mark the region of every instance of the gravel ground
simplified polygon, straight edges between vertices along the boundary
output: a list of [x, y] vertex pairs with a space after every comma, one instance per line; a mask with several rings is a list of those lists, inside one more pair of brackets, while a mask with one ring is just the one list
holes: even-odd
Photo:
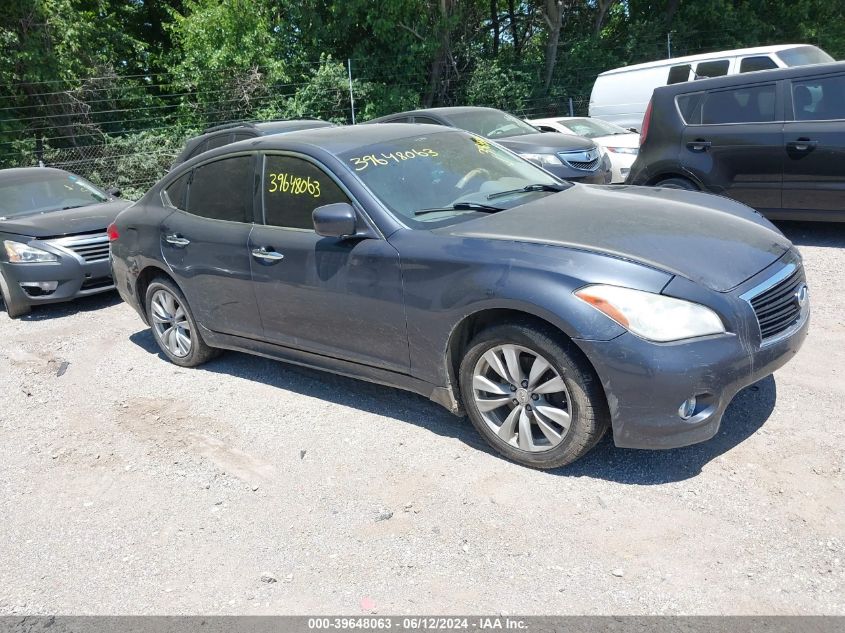
[[114, 294], [38, 310], [19, 322], [0, 317], [0, 613], [136, 614], [445, 613], [577, 614], [845, 614], [845, 500], [843, 475], [845, 436], [845, 225], [784, 224], [782, 228], [804, 253], [813, 302], [812, 330], [802, 352], [781, 371], [739, 394], [726, 415], [720, 435], [705, 444], [667, 452], [617, 450], [607, 438], [588, 457], [566, 469], [542, 473], [508, 463], [488, 451], [470, 426], [424, 398], [395, 390], [231, 352], [200, 369], [180, 369], [162, 360], [139, 317]]

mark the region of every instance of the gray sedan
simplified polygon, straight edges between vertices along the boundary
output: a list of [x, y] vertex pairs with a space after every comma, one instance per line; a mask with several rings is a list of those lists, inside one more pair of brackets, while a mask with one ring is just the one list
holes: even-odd
[[114, 289], [109, 261], [109, 246], [105, 229], [129, 203], [101, 190], [81, 177], [62, 170], [50, 168], [19, 168], [0, 170], [0, 292], [9, 317], [19, 317], [29, 312], [32, 306], [61, 302]]
[[808, 329], [809, 305], [801, 258], [787, 239], [755, 211], [727, 199], [684, 191], [569, 184], [477, 135], [436, 126], [398, 124], [304, 131], [221, 147], [181, 165], [117, 218], [110, 230], [114, 278], [121, 295], [145, 319], [164, 355], [178, 366], [199, 366], [223, 349], [239, 350], [374, 381], [423, 394], [457, 414], [465, 413], [493, 448], [518, 463], [543, 469], [565, 465], [585, 454], [610, 427], [618, 447], [670, 448], [707, 440], [717, 432], [726, 407], [739, 390], [776, 370], [798, 352]]

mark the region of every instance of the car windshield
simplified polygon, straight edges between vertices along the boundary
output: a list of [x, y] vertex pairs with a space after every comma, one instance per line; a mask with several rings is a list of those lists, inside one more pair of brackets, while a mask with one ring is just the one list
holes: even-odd
[[78, 176], [60, 172], [46, 171], [42, 173], [30, 172], [13, 182], [0, 184], [0, 219], [26, 215], [35, 213], [81, 207], [108, 201], [108, 195]]
[[775, 53], [787, 66], [791, 67], [822, 63], [827, 63], [835, 61], [828, 53], [814, 46], [803, 46], [784, 50]]
[[576, 119], [559, 119], [558, 123], [571, 130], [574, 134], [589, 138], [594, 138], [604, 136], [626, 134], [630, 134], [630, 131], [614, 124], [597, 119], [578, 118]]
[[476, 109], [448, 115], [448, 119], [458, 128], [492, 139], [540, 133], [537, 129], [514, 116], [498, 110]]
[[458, 131], [446, 131], [419, 136], [403, 138], [356, 149], [339, 155], [360, 180], [405, 224], [413, 228], [430, 228], [434, 225], [447, 224], [484, 213], [512, 207], [569, 186], [547, 172], [478, 136]]

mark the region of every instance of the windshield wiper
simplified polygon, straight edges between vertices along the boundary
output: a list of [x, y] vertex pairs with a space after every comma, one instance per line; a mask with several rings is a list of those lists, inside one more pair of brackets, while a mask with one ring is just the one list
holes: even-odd
[[84, 207], [86, 205], [68, 205], [70, 206], [65, 206], [60, 209], [62, 210], [66, 210]]
[[450, 206], [441, 208], [436, 208], [422, 209], [414, 211], [414, 216], [417, 216], [431, 213], [455, 210], [464, 211], [476, 211], [492, 213], [493, 212], [502, 211], [504, 208], [473, 202], [459, 202]]
[[563, 191], [565, 187], [561, 185], [537, 183], [538, 184], [531, 184], [521, 188], [494, 193], [487, 196], [488, 201], [489, 200], [514, 194], [530, 192], [538, 192], [542, 191], [555, 192]]

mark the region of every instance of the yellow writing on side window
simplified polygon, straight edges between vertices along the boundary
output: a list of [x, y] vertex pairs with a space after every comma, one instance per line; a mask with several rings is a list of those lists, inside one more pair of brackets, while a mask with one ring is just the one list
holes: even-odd
[[316, 198], [320, 198], [320, 183], [316, 180], [309, 177], [300, 177], [285, 173], [271, 173], [266, 175], [269, 183], [267, 191], [271, 193], [287, 193], [293, 195], [308, 195]]
[[370, 167], [384, 166], [392, 163], [399, 163], [409, 160], [422, 157], [434, 157], [439, 156], [437, 152], [431, 149], [425, 148], [421, 149], [414, 149], [403, 151], [399, 151], [388, 153], [373, 154], [348, 159], [355, 167], [355, 171], [362, 171]]

